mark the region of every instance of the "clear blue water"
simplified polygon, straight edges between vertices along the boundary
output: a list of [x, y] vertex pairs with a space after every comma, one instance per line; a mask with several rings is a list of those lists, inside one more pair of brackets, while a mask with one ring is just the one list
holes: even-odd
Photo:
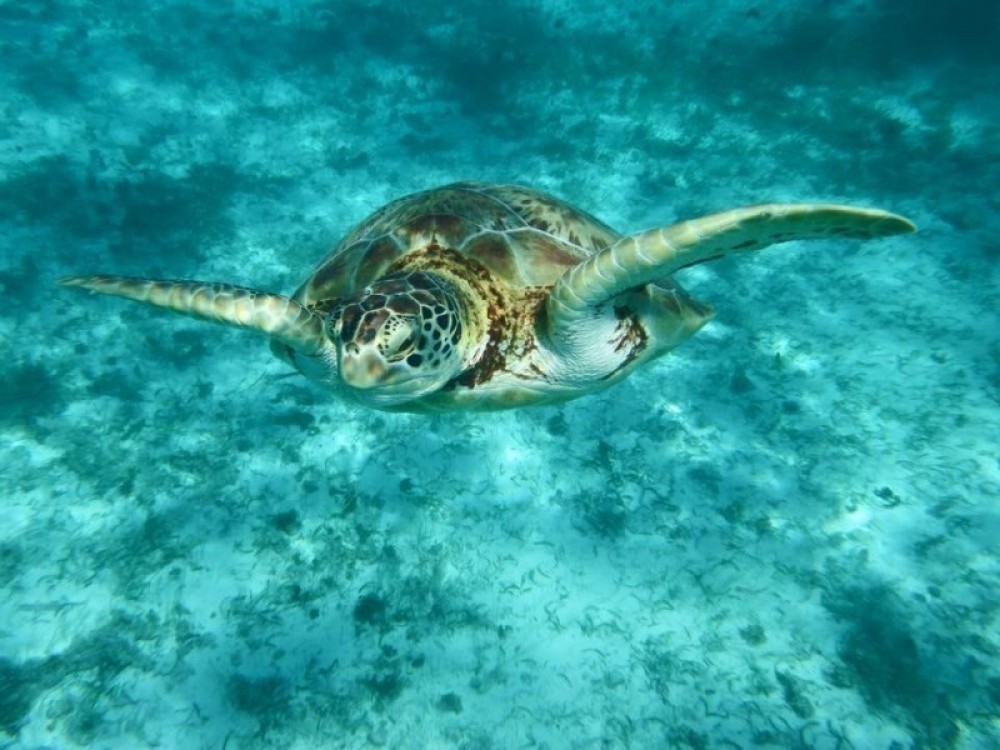
[[[0, 748], [976, 748], [1000, 747], [1000, 517], [998, 291], [1000, 152], [1000, 12], [993, 2], [603, 3], [151, 2], [18, 2], [0, 3], [0, 336]], [[547, 189], [627, 232], [760, 201], [842, 201], [899, 211], [920, 225], [918, 234], [873, 243], [801, 242], [685, 271], [681, 281], [719, 313], [696, 338], [611, 390], [555, 408], [431, 417], [374, 413], [334, 400], [272, 359], [260, 338], [54, 286], [56, 276], [94, 271], [226, 281], [287, 293], [352, 225], [393, 197], [460, 179], [511, 182]]]

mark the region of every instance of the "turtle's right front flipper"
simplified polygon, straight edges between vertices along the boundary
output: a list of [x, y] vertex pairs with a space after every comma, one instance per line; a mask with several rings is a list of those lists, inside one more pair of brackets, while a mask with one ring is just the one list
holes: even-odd
[[318, 353], [326, 344], [323, 317], [287, 297], [227, 284], [186, 281], [152, 280], [135, 277], [95, 275], [66, 277], [58, 280], [59, 285], [88, 290], [92, 292], [130, 299], [213, 322], [256, 330], [308, 354]]

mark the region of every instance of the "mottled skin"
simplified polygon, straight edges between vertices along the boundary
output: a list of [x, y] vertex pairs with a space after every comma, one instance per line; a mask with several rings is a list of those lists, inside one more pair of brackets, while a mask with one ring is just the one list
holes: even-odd
[[790, 240], [818, 238], [877, 238], [914, 230], [905, 218], [877, 210], [818, 204], [774, 204], [744, 208], [625, 237], [589, 215], [547, 195], [519, 187], [460, 183], [398, 199], [382, 208], [355, 228], [321, 263], [291, 298], [229, 285], [105, 276], [69, 277], [60, 283], [132, 299], [213, 321], [255, 329], [271, 337], [273, 353], [343, 397], [380, 409], [421, 412], [460, 409], [496, 409], [563, 401], [607, 387], [684, 340], [712, 319], [712, 308], [691, 298], [669, 275], [697, 263]]

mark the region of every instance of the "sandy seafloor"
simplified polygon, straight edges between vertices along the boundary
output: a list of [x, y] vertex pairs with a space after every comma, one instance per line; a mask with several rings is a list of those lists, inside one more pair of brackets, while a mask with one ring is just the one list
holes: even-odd
[[[0, 3], [0, 336], [0, 748], [963, 748], [1000, 748], [1000, 360], [998, 308], [1000, 237], [1000, 10], [989, 2], [711, 3], [495, 2], [12, 2]], [[556, 193], [626, 232], [762, 200], [842, 201], [897, 210], [920, 225], [918, 234], [870, 243], [804, 242], [689, 270], [681, 280], [719, 314], [694, 340], [611, 390], [558, 407], [481, 415], [410, 416], [376, 413], [335, 401], [270, 357], [260, 338], [53, 286], [58, 275], [96, 271], [228, 281], [289, 293], [350, 226], [392, 197], [459, 179], [523, 183]]]

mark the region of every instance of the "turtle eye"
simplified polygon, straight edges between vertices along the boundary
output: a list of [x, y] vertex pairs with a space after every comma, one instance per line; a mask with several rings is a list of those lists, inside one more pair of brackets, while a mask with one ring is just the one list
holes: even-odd
[[379, 348], [384, 357], [391, 362], [395, 362], [403, 359], [413, 350], [417, 340], [418, 332], [415, 326], [411, 321], [397, 316], [393, 316], [387, 320], [383, 329], [383, 339]]

